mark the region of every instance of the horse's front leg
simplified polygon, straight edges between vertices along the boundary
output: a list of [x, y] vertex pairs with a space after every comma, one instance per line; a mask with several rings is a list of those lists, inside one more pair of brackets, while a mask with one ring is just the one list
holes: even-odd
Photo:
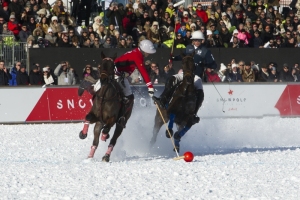
[[173, 127], [175, 118], [175, 114], [171, 113], [170, 115], [169, 113], [169, 118], [168, 129], [166, 131], [166, 136], [167, 138], [171, 138], [173, 135]]
[[107, 151], [104, 156], [103, 155], [102, 161], [107, 162], [109, 162], [111, 153], [113, 150], [113, 149], [116, 144], [118, 138], [121, 134], [123, 130], [123, 126], [117, 123], [116, 124], [116, 128], [112, 138], [110, 141], [110, 143], [108, 147]]
[[89, 127], [90, 124], [95, 123], [96, 119], [96, 116], [91, 112], [88, 114], [87, 114], [85, 119], [83, 129], [81, 130], [79, 135], [80, 139], [85, 139], [87, 136], [88, 131]]
[[91, 148], [88, 158], [93, 158], [94, 156], [94, 154], [99, 144], [99, 140], [100, 132], [103, 126], [101, 122], [96, 122], [94, 129], [94, 135], [93, 146], [92, 144]]

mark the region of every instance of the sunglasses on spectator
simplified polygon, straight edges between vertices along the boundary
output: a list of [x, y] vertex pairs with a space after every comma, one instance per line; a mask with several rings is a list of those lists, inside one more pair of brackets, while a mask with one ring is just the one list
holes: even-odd
[[86, 68], [86, 70], [90, 70], [90, 68]]
[[105, 40], [109, 42], [112, 40]]
[[244, 64], [239, 64], [239, 66], [244, 66]]

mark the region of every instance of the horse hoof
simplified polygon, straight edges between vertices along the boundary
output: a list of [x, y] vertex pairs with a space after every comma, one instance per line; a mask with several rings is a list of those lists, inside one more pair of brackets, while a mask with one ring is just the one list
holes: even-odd
[[87, 136], [87, 134], [85, 134], [81, 131], [80, 130], [79, 138], [81, 139], [85, 139]]
[[105, 154], [102, 158], [102, 161], [105, 162], [109, 162], [110, 160], [110, 155], [109, 154]]
[[[167, 138], [171, 138], [173, 135], [173, 130], [171, 129], [167, 129], [166, 132], [166, 136]], [[169, 133], [170, 133], [170, 134], [169, 135]]]
[[102, 133], [101, 138], [102, 141], [105, 141], [111, 137], [109, 136], [111, 135]]

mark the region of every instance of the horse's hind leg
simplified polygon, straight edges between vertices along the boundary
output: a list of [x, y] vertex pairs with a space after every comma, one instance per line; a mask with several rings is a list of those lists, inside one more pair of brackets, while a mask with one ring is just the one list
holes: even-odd
[[118, 138], [121, 134], [123, 130], [123, 126], [117, 123], [116, 126], [116, 128], [113, 136], [108, 147], [106, 154], [103, 156], [102, 161], [107, 162], [109, 162], [111, 153], [112, 152], [114, 147], [116, 144]]
[[90, 123], [94, 123], [96, 120], [96, 118], [94, 114], [90, 112], [91, 113], [87, 114], [84, 122], [84, 126], [82, 130], [81, 130], [79, 135], [80, 139], [85, 139], [87, 136], [87, 134]]
[[102, 128], [102, 124], [100, 122], [96, 122], [94, 129], [94, 135], [93, 146], [92, 144], [91, 148], [88, 158], [93, 158], [94, 156], [94, 154], [99, 144], [99, 140], [100, 132]]

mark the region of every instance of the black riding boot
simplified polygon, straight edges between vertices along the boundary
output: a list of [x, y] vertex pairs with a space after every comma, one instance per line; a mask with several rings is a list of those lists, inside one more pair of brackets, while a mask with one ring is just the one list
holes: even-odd
[[193, 124], [198, 123], [199, 123], [200, 119], [197, 115], [197, 113], [199, 109], [202, 105], [202, 103], [204, 99], [204, 93], [202, 89], [198, 90], [196, 92], [196, 105], [194, 113]]
[[162, 108], [166, 108], [166, 105], [169, 101], [173, 93], [175, 88], [174, 83], [174, 81], [177, 79], [173, 76], [171, 76], [167, 81], [165, 85], [165, 88], [163, 92], [160, 96], [160, 98], [153, 96], [152, 98], [154, 102]]
[[134, 95], [132, 93], [131, 95], [123, 97], [122, 103], [122, 107], [121, 112], [119, 115], [120, 117], [118, 121], [118, 125], [119, 123], [124, 129], [126, 126], [127, 121], [126, 117], [131, 114], [133, 106], [134, 99]]

